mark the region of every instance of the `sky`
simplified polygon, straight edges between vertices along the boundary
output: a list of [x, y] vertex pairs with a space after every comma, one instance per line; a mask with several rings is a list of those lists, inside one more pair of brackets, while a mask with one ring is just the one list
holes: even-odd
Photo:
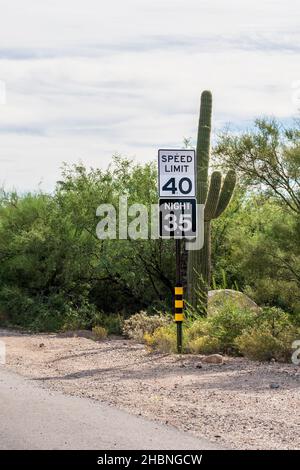
[[134, 159], [138, 162], [145, 162], [155, 159], [159, 148], [181, 148], [184, 137], [191, 137], [195, 142], [201, 90], [210, 89], [213, 94], [213, 131], [215, 135], [229, 123], [235, 131], [251, 127], [254, 119], [260, 116], [274, 116], [285, 122], [299, 115], [300, 93], [300, 0], [242, 0], [35, 0], [0, 0], [0, 186], [21, 191], [45, 190], [52, 191], [59, 176], [62, 162], [73, 163], [83, 162], [87, 166], [106, 168], [115, 152]]

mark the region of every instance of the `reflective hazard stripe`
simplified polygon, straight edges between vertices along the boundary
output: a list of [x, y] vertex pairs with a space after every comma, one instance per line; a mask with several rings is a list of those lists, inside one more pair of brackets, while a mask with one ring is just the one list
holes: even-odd
[[175, 307], [176, 309], [178, 308], [182, 308], [183, 310], [183, 300], [176, 300], [175, 298]]
[[175, 322], [182, 322], [184, 319], [183, 311], [184, 307], [183, 294], [183, 287], [181, 286], [176, 286], [174, 290], [175, 291], [174, 302], [174, 310], [175, 316], [174, 318]]
[[175, 314], [175, 321], [182, 321], [184, 320], [184, 316], [181, 312], [180, 314], [176, 313]]
[[175, 295], [181, 295], [182, 297], [183, 293], [183, 287], [175, 287]]

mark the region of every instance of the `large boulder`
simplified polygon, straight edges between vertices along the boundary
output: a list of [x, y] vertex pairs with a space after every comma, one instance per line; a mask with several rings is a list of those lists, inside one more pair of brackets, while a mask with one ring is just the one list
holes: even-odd
[[244, 293], [230, 289], [220, 289], [218, 290], [210, 290], [208, 293], [208, 315], [213, 315], [218, 309], [222, 305], [228, 300], [237, 306], [241, 308], [246, 308], [251, 310], [255, 313], [259, 313], [260, 309], [256, 303], [246, 295]]

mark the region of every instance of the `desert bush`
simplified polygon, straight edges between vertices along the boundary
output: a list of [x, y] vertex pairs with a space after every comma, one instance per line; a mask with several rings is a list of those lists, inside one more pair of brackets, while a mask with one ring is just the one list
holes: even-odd
[[137, 341], [144, 341], [144, 336], [146, 333], [150, 335], [154, 333], [155, 330], [161, 327], [168, 325], [169, 321], [168, 317], [165, 317], [161, 315], [147, 315], [147, 312], [142, 311], [133, 315], [129, 318], [124, 321], [123, 326], [123, 332], [124, 336]]
[[112, 313], [110, 314], [99, 311], [96, 308], [93, 304], [86, 304], [79, 308], [75, 308], [72, 306], [70, 306], [65, 316], [65, 322], [64, 320], [63, 330], [91, 329], [95, 326], [100, 326], [106, 329], [109, 335], [110, 334], [120, 335], [122, 331], [123, 318], [121, 314], [116, 314]]
[[63, 315], [66, 308], [64, 297], [57, 294], [52, 294], [46, 298], [39, 296], [32, 296], [22, 290], [16, 286], [2, 286], [0, 290], [0, 304], [2, 319], [1, 325], [6, 326], [15, 326], [23, 328], [28, 328], [33, 331], [56, 331], [61, 328], [63, 321]]
[[76, 306], [70, 302], [67, 306], [66, 312], [64, 316], [64, 323], [62, 329], [65, 330], [90, 329], [94, 326], [101, 324], [103, 313], [98, 311], [95, 305], [90, 303], [84, 300], [82, 303]]
[[103, 340], [107, 338], [108, 333], [106, 329], [107, 328], [105, 328], [101, 326], [94, 326], [92, 329], [92, 331], [94, 339], [99, 340], [99, 341]]
[[107, 329], [109, 334], [120, 335], [122, 334], [122, 327], [124, 319], [122, 315], [120, 314], [103, 314], [103, 326]]
[[[185, 325], [183, 351], [195, 354], [202, 354], [223, 353], [239, 355], [243, 355], [251, 359], [264, 361], [273, 358], [279, 361], [289, 361], [291, 357], [291, 346], [293, 341], [300, 338], [300, 329], [293, 316], [275, 307], [262, 309], [257, 313], [252, 310], [238, 307], [229, 300], [219, 306], [214, 315], [190, 320]], [[144, 329], [144, 340], [151, 349], [166, 353], [176, 352], [176, 325], [172, 324], [156, 327], [156, 323], [151, 323], [152, 331]], [[137, 321], [137, 329], [139, 338], [142, 334], [141, 321]], [[137, 320], [144, 317], [144, 313], [137, 315]]]
[[188, 339], [192, 341], [193, 340], [203, 336], [209, 335], [211, 331], [211, 325], [209, 319], [205, 317], [198, 317], [197, 319], [191, 322], [190, 323], [186, 332]]
[[276, 307], [264, 307], [261, 312], [256, 318], [256, 325], [261, 326], [267, 326], [270, 330], [273, 336], [275, 337], [285, 329], [290, 327], [293, 320], [293, 316], [289, 314], [280, 308]]
[[236, 303], [229, 298], [221, 304], [215, 309], [214, 314], [207, 317], [200, 317], [191, 324], [187, 331], [187, 350], [197, 353], [207, 354], [217, 352], [231, 353], [238, 354], [239, 352], [235, 340], [245, 329], [255, 322], [256, 314], [251, 310], [237, 306]]
[[286, 330], [282, 331], [276, 336], [273, 335], [271, 329], [264, 325], [265, 326], [256, 327], [244, 332], [241, 336], [236, 339], [236, 343], [239, 350], [244, 356], [252, 360], [267, 361], [273, 358], [278, 361], [290, 362], [292, 351], [292, 342], [300, 337], [300, 330], [290, 325]]
[[222, 351], [226, 353], [238, 353], [235, 341], [236, 338], [241, 335], [244, 330], [254, 323], [257, 315], [252, 310], [244, 308], [238, 307], [228, 299], [218, 310], [214, 315], [208, 318], [210, 336], [216, 338], [219, 342]]
[[156, 329], [151, 333], [147, 332], [144, 335], [144, 340], [147, 345], [152, 349], [164, 353], [175, 353], [177, 349], [176, 330], [176, 324], [168, 324], [170, 325], [163, 326]]
[[187, 350], [192, 353], [195, 354], [207, 354], [218, 353], [220, 352], [222, 348], [221, 349], [220, 341], [215, 337], [205, 335], [196, 338], [189, 341], [187, 345]]
[[124, 318], [122, 314], [117, 313], [109, 313], [99, 312], [97, 316], [97, 322], [96, 324], [105, 328], [110, 335], [121, 335], [122, 333], [122, 329]]
[[[276, 307], [265, 308], [257, 312], [249, 309], [239, 307], [229, 299], [217, 308], [214, 314], [207, 317], [189, 318], [185, 325], [183, 351], [195, 354], [225, 353], [230, 354], [243, 355], [251, 359], [262, 360], [269, 360], [273, 358], [279, 361], [289, 361], [291, 356], [291, 348], [292, 342], [300, 337], [300, 329], [293, 316]], [[165, 353], [176, 353], [176, 325], [167, 318], [159, 315], [149, 316], [143, 311], [124, 321], [123, 333], [128, 337], [144, 342], [153, 350]]]
[[[196, 320], [190, 316], [184, 326], [184, 342], [183, 349], [187, 352], [198, 354], [207, 354], [219, 352], [239, 354], [237, 346], [235, 342], [236, 338], [241, 335], [244, 330], [255, 322], [256, 318], [256, 314], [250, 310], [238, 307], [229, 298], [222, 306], [220, 305], [213, 316], [205, 317], [198, 317]], [[153, 324], [153, 331], [145, 331], [144, 336], [144, 340], [152, 349], [156, 349], [163, 352], [171, 352], [176, 351], [176, 325], [168, 325], [158, 328]], [[141, 328], [138, 333], [141, 337]]]
[[269, 360], [273, 358], [279, 361], [290, 361], [292, 350], [292, 342], [300, 337], [300, 329], [294, 321], [293, 317], [279, 308], [273, 307], [269, 307], [263, 309], [260, 315], [256, 317], [255, 325], [245, 330], [235, 341], [240, 352], [245, 356], [251, 359], [260, 361]]
[[187, 351], [198, 354], [207, 354], [221, 352], [232, 354], [241, 354], [251, 359], [262, 360], [270, 360], [272, 357], [279, 361], [289, 361], [291, 356], [291, 346], [293, 341], [300, 338], [300, 330], [297, 316], [286, 313], [279, 308], [273, 307], [266, 307], [262, 309], [257, 313], [252, 310], [240, 308], [230, 301], [226, 301], [223, 305], [219, 305], [217, 310], [213, 315], [206, 318], [199, 318], [191, 324], [186, 331], [187, 339]]

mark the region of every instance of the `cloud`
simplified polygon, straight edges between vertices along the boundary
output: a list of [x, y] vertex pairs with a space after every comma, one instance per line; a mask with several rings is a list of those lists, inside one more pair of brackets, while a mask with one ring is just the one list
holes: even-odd
[[191, 36], [180, 35], [166, 36], [168, 35], [141, 36], [137, 42], [137, 39], [125, 42], [87, 44], [84, 46], [62, 47], [58, 48], [40, 47], [27, 48], [23, 47], [19, 48], [0, 48], [0, 58], [3, 60], [18, 60], [25, 61], [70, 58], [101, 58], [124, 53], [143, 53], [159, 51], [183, 51], [191, 53], [229, 51], [247, 51], [300, 53], [300, 32], [287, 32], [282, 35], [262, 33], [258, 34], [253, 33], [233, 34], [199, 34]]
[[295, 112], [292, 84], [299, 79], [299, 65], [300, 46], [298, 26], [299, 10], [298, 1], [289, 0], [283, 9], [281, 1], [225, 1], [133, 0], [112, 0], [105, 4], [95, 0], [53, 0], [4, 3], [0, 1], [0, 79], [6, 82], [7, 101], [5, 106], [0, 106], [0, 179], [9, 187], [15, 186], [21, 189], [33, 189], [43, 180], [42, 186], [49, 191], [53, 188], [63, 161], [71, 163], [81, 159], [85, 164], [105, 167], [115, 152], [133, 156], [140, 161], [154, 159], [159, 146], [180, 146], [184, 136], [196, 136], [200, 91], [207, 88], [214, 92], [214, 131], [229, 121], [240, 128], [250, 125], [256, 116], [270, 114], [288, 121]]

